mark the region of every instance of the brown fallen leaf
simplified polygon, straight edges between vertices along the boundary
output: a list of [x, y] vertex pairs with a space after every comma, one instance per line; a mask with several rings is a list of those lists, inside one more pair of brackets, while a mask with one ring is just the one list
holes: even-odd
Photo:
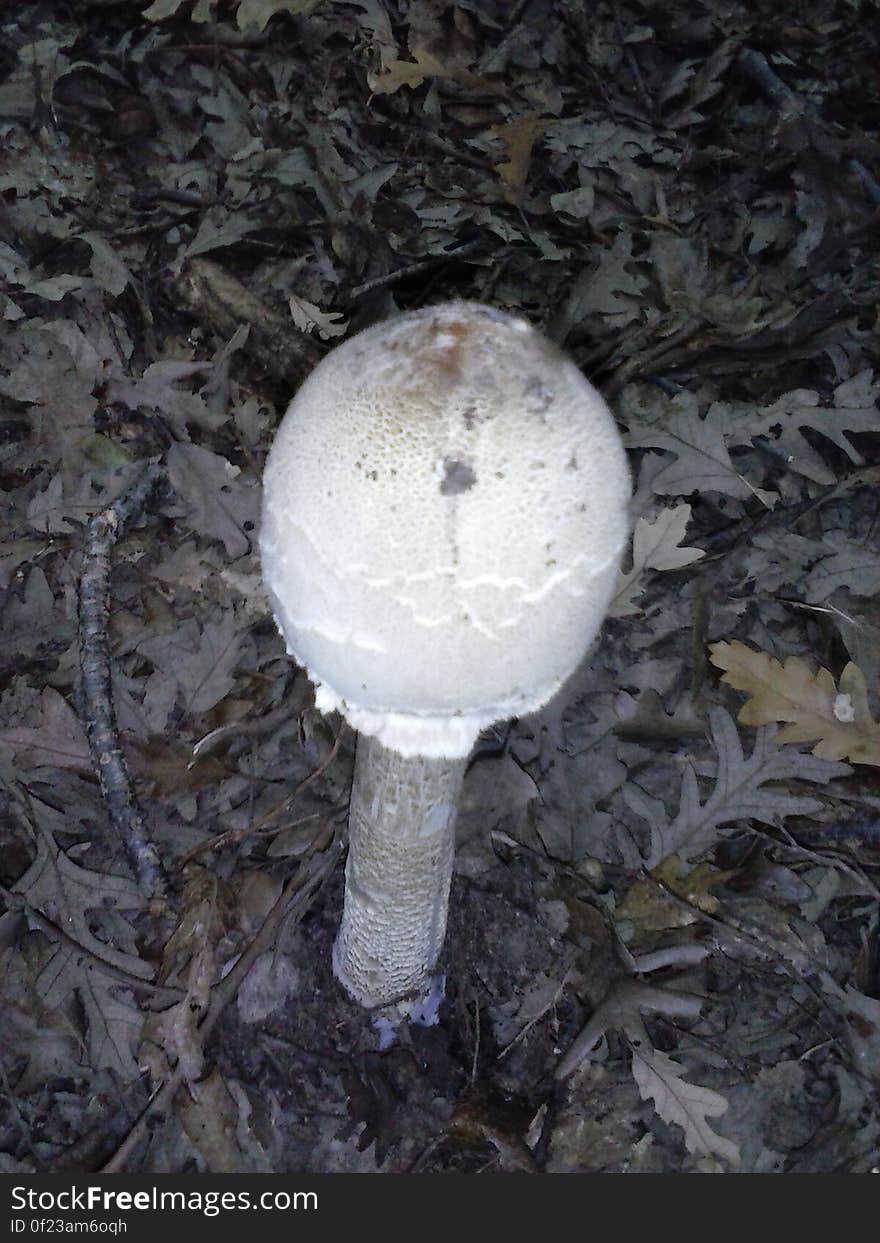
[[736, 718], [742, 723], [755, 726], [779, 722], [788, 722], [774, 737], [777, 743], [817, 740], [812, 753], [825, 760], [847, 759], [856, 763], [880, 765], [880, 725], [871, 717], [864, 675], [853, 662], [844, 667], [838, 685], [829, 671], [821, 667], [816, 673], [800, 657], [788, 657], [783, 663], [738, 641], [710, 644], [709, 653], [713, 664], [725, 671], [722, 681], [750, 695]]
[[[710, 890], [737, 875], [736, 869], [722, 871], [705, 862], [689, 867], [673, 852], [653, 868], [650, 875], [634, 881], [615, 912], [615, 919], [630, 921], [638, 935], [650, 932], [689, 926], [698, 919], [691, 906], [712, 915], [718, 910], [719, 901]], [[687, 905], [676, 904], [669, 892], [683, 899]]]
[[515, 205], [520, 203], [524, 194], [531, 161], [533, 145], [545, 126], [539, 111], [530, 110], [508, 123], [494, 126], [492, 131], [505, 145], [508, 159], [494, 166], [503, 183], [507, 201]]
[[424, 47], [411, 48], [412, 61], [394, 59], [383, 62], [380, 72], [368, 72], [367, 79], [369, 88], [373, 95], [394, 93], [403, 86], [416, 88], [429, 78], [451, 79], [473, 87], [481, 87], [487, 85], [484, 80], [455, 64], [442, 62]]
[[153, 737], [145, 740], [134, 738], [126, 739], [126, 758], [136, 777], [145, 783], [148, 797], [152, 799], [165, 799], [188, 793], [195, 793], [222, 780], [229, 773], [222, 762], [209, 755], [194, 761], [192, 747], [175, 739]]

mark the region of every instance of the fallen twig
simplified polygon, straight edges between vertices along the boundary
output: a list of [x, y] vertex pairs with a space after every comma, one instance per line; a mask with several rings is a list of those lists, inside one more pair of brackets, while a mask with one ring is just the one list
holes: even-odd
[[478, 255], [485, 255], [490, 248], [482, 237], [463, 244], [446, 252], [437, 253], [422, 260], [415, 261], [391, 272], [374, 278], [352, 289], [347, 300], [352, 303], [366, 294], [380, 288], [388, 287], [419, 274], [436, 269], [441, 264], [448, 261], [458, 261]]
[[[792, 121], [796, 118], [819, 120], [819, 114], [814, 105], [789, 87], [774, 71], [763, 54], [751, 48], [742, 48], [736, 59], [737, 67], [758, 86], [763, 93], [778, 110], [783, 121]], [[880, 206], [880, 183], [858, 159], [850, 158], [847, 166], [861, 186], [866, 196], [874, 207]]]
[[[282, 922], [287, 919], [300, 923], [334, 870], [343, 842], [333, 834], [329, 840], [323, 835], [318, 836], [295, 874], [288, 882], [254, 938], [229, 972], [212, 990], [210, 1003], [198, 1031], [204, 1046], [218, 1022], [225, 1007], [234, 997], [251, 968], [261, 955], [275, 944]], [[106, 1174], [123, 1172], [129, 1159], [149, 1132], [157, 1115], [163, 1115], [170, 1109], [177, 1091], [185, 1081], [184, 1069], [178, 1068], [154, 1092], [148, 1104], [120, 1146], [98, 1173]], [[310, 860], [320, 853], [321, 857], [316, 867], [309, 867]]]
[[804, 102], [774, 71], [763, 54], [752, 48], [741, 48], [736, 60], [737, 67], [756, 84], [784, 116], [804, 115], [805, 110]]
[[866, 195], [875, 207], [880, 207], [880, 183], [860, 161], [854, 158], [849, 161], [849, 168], [860, 183]]
[[325, 351], [313, 338], [294, 329], [290, 315], [264, 302], [221, 266], [203, 258], [196, 258], [189, 261], [173, 281], [173, 289], [183, 307], [224, 340], [229, 340], [243, 325], [249, 329], [248, 354], [277, 379], [295, 388], [315, 365]]
[[164, 469], [152, 464], [140, 475], [132, 487], [107, 508], [93, 516], [88, 526], [80, 581], [79, 632], [82, 685], [82, 714], [91, 752], [110, 819], [121, 840], [140, 889], [158, 915], [167, 905], [166, 881], [155, 846], [149, 839], [142, 812], [134, 793], [120, 744], [112, 690], [111, 665], [108, 631], [110, 604], [109, 580], [112, 548], [125, 530], [168, 485]]

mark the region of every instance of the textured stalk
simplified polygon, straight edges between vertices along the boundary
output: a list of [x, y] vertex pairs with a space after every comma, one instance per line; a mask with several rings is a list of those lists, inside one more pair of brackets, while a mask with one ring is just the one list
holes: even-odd
[[366, 1007], [382, 1006], [426, 992], [443, 943], [454, 854], [456, 813], [466, 760], [404, 757], [370, 737], [359, 736], [349, 817], [349, 846], [343, 916], [334, 947], [334, 973], [352, 997]]

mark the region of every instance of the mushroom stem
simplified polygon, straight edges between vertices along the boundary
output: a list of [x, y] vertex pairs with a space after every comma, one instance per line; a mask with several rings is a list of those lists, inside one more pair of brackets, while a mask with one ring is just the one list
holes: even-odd
[[405, 757], [381, 744], [376, 738], [359, 735], [349, 817], [349, 845], [343, 915], [333, 952], [334, 972], [349, 994], [362, 1005], [370, 1008], [425, 994], [443, 943], [454, 854], [456, 813], [467, 759]]

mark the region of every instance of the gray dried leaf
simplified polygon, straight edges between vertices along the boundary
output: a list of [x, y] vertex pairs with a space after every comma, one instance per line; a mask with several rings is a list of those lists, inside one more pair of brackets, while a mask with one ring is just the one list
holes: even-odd
[[756, 497], [769, 508], [773, 507], [777, 496], [752, 485], [732, 464], [724, 439], [731, 422], [716, 405], [710, 407], [704, 419], [700, 418], [697, 397], [686, 391], [676, 395], [671, 403], [669, 416], [664, 425], [632, 425], [624, 440], [629, 448], [659, 448], [673, 455], [675, 459], [654, 477], [652, 487], [660, 494], [687, 495], [694, 491], [719, 493], [744, 499]]
[[832, 406], [822, 406], [817, 391], [803, 389], [786, 392], [767, 407], [719, 404], [719, 419], [730, 429], [729, 440], [730, 445], [749, 444], [758, 436], [768, 436], [784, 458], [790, 470], [823, 485], [833, 484], [837, 479], [822, 456], [803, 435], [801, 429], [808, 428], [831, 441], [856, 465], [863, 465], [864, 458], [849, 438], [849, 433], [880, 432], [880, 413], [877, 403], [880, 385], [871, 369], [865, 369], [836, 387]]
[[236, 16], [237, 25], [242, 29], [250, 25], [255, 25], [258, 31], [262, 31], [272, 16], [278, 13], [284, 13], [292, 15], [308, 14], [320, 4], [323, 0], [240, 0]]
[[187, 519], [191, 528], [207, 538], [221, 540], [230, 559], [237, 559], [250, 551], [252, 540], [250, 533], [255, 530], [259, 511], [259, 489], [240, 478], [240, 471], [225, 458], [197, 445], [176, 443], [170, 449], [168, 455], [169, 478], [175, 491], [187, 508]]
[[[714, 708], [710, 715], [712, 739], [718, 758], [714, 788], [705, 803], [701, 803], [696, 773], [690, 763], [685, 769], [682, 782], [679, 813], [671, 823], [657, 813], [656, 807], [650, 821], [651, 843], [646, 864], [650, 869], [673, 852], [686, 861], [696, 859], [715, 846], [722, 826], [736, 821], [753, 819], [766, 824], [777, 825], [788, 815], [808, 815], [821, 805], [810, 797], [790, 794], [786, 788], [766, 788], [766, 783], [800, 781], [823, 783], [852, 771], [847, 764], [818, 760], [815, 756], [802, 754], [791, 747], [780, 747], [773, 742], [774, 729], [766, 728], [757, 731], [752, 755], [745, 759], [735, 723], [724, 709]], [[632, 807], [631, 791], [624, 787], [623, 795]]]
[[[137, 955], [120, 950], [94, 936], [89, 915], [111, 906], [120, 912], [140, 910], [143, 899], [135, 883], [127, 877], [109, 873], [101, 873], [82, 868], [58, 848], [50, 834], [41, 830], [37, 840], [37, 854], [32, 864], [13, 886], [13, 892], [22, 895], [30, 905], [47, 917], [95, 959], [139, 979], [150, 980], [153, 975], [152, 968]], [[130, 943], [134, 945], [134, 933], [131, 929]]]
[[[180, 266], [187, 259], [233, 245], [259, 227], [258, 222], [242, 212], [229, 213], [225, 207], [218, 205], [207, 210], [201, 220], [197, 231], [192, 241], [180, 253], [178, 257]], [[219, 126], [212, 126], [215, 144], [218, 137]], [[242, 133], [241, 138], [250, 136]]]
[[37, 980], [37, 986], [48, 1009], [53, 1011], [61, 1008], [70, 994], [75, 992], [83, 1007], [86, 1021], [86, 1043], [90, 1067], [111, 1069], [128, 1081], [139, 1076], [136, 1051], [140, 1041], [144, 1018], [131, 993], [88, 956], [65, 944], [59, 944]]
[[36, 655], [46, 645], [57, 642], [68, 630], [43, 570], [37, 565], [28, 574], [21, 597], [13, 593], [8, 596], [0, 611], [4, 643], [7, 659], [14, 654], [21, 655]]
[[647, 585], [645, 578], [647, 570], [665, 571], [679, 569], [705, 556], [704, 550], [694, 547], [681, 547], [691, 513], [690, 505], [682, 504], [662, 510], [652, 522], [642, 517], [638, 519], [633, 538], [632, 567], [628, 572], [619, 574], [616, 590], [607, 614], [616, 617], [635, 615], [642, 611], [635, 601]]
[[832, 530], [823, 535], [822, 543], [835, 550], [820, 558], [812, 568], [806, 580], [805, 589], [806, 600], [811, 603], [817, 603], [827, 600], [839, 588], [844, 588], [856, 596], [863, 597], [874, 596], [880, 589], [880, 553], [864, 543], [848, 538], [843, 530]]
[[710, 1089], [686, 1081], [682, 1076], [685, 1068], [662, 1051], [641, 1044], [632, 1048], [632, 1072], [644, 1100], [653, 1100], [656, 1111], [665, 1122], [680, 1125], [684, 1131], [685, 1144], [689, 1152], [712, 1156], [720, 1156], [736, 1167], [740, 1164], [739, 1146], [732, 1141], [717, 1134], [706, 1119], [720, 1117], [728, 1108], [728, 1102], [724, 1097]]
[[168, 359], [156, 362], [147, 367], [141, 377], [133, 380], [121, 373], [112, 378], [107, 384], [107, 401], [121, 403], [131, 410], [152, 409], [160, 411], [163, 415], [182, 428], [189, 421], [207, 425], [208, 412], [202, 397], [183, 388], [181, 383], [206, 373], [211, 369], [208, 363]]
[[125, 877], [86, 870], [58, 849], [50, 833], [40, 827], [35, 860], [12, 889], [49, 923], [40, 926], [51, 941], [53, 924], [66, 935], [54, 944], [35, 981], [35, 989], [49, 1012], [59, 1012], [73, 992], [82, 1004], [87, 1026], [86, 1038], [91, 1066], [108, 1067], [129, 1079], [138, 1075], [135, 1050], [140, 1038], [142, 1017], [123, 978], [150, 981], [154, 970], [136, 954], [120, 949], [96, 937], [92, 929], [100, 926], [100, 912], [111, 907], [116, 918], [115, 931], [127, 931], [129, 944], [134, 945], [134, 933], [122, 916], [122, 910], [138, 910], [144, 902], [134, 882]]
[[139, 642], [137, 650], [148, 658], [166, 676], [174, 679], [184, 695], [186, 711], [198, 714], [208, 711], [228, 695], [234, 684], [234, 673], [240, 658], [242, 637], [234, 610], [230, 608], [223, 611], [218, 621], [210, 621], [201, 626], [191, 617], [173, 633], [159, 635]]
[[99, 233], [87, 230], [78, 236], [87, 243], [92, 250], [91, 269], [94, 278], [98, 285], [114, 297], [118, 297], [133, 281], [132, 273], [113, 246]]
[[53, 688], [46, 686], [41, 695], [41, 722], [38, 728], [18, 726], [0, 730], [0, 744], [12, 747], [18, 765], [23, 768], [38, 768], [43, 767], [64, 768], [90, 775], [95, 774], [86, 735], [78, 718], [61, 694]]

